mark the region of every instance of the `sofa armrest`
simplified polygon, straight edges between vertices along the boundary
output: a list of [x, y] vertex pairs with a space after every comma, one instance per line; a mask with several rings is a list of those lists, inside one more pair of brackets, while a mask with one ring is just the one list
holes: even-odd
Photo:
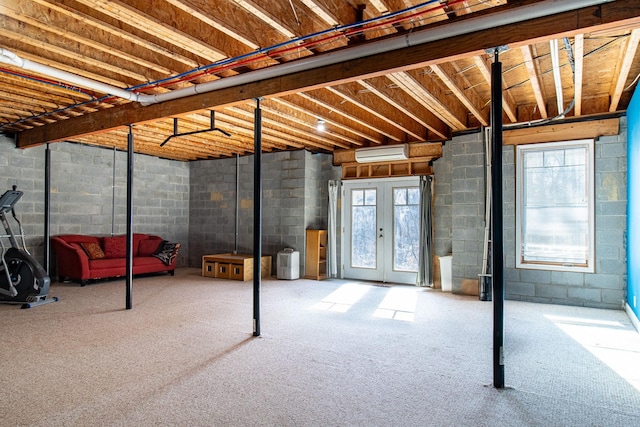
[[58, 276], [84, 280], [90, 278], [89, 262], [89, 258], [82, 248], [77, 244], [70, 244], [58, 237], [52, 237], [51, 242], [55, 251], [56, 255], [58, 271]]

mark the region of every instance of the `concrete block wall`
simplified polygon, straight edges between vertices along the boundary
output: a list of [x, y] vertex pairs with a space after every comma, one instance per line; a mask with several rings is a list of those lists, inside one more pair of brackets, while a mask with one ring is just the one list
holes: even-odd
[[485, 210], [484, 146], [481, 133], [473, 133], [458, 137], [449, 143], [452, 147], [451, 180], [451, 199], [452, 203], [451, 214], [453, 264], [452, 265], [452, 292], [463, 292], [463, 280], [477, 280], [481, 271], [483, 255], [484, 233], [485, 224], [484, 220]]
[[[23, 225], [28, 250], [39, 261], [43, 264], [44, 244], [44, 180], [45, 146], [39, 146], [24, 150], [15, 148], [15, 143], [13, 139], [0, 135], [0, 185], [0, 194], [11, 189], [13, 185], [17, 185], [18, 189], [25, 193], [15, 206], [15, 210]], [[17, 224], [11, 218], [9, 222], [15, 234], [19, 232]], [[1, 228], [0, 233], [4, 234], [5, 230]]]
[[305, 203], [304, 207], [305, 211], [305, 229], [326, 229], [328, 218], [328, 192], [326, 179], [323, 179], [323, 166], [321, 158], [322, 154], [315, 155], [307, 152], [308, 159], [306, 163], [304, 182]]
[[442, 157], [433, 162], [434, 178], [434, 186], [435, 208], [432, 213], [433, 217], [434, 255], [441, 256], [452, 254], [452, 189], [452, 142], [448, 142], [443, 145]]
[[[326, 202], [326, 178], [340, 172], [331, 165], [331, 155], [312, 154], [306, 151], [262, 153], [262, 254], [272, 256], [274, 274], [277, 253], [285, 248], [292, 248], [300, 252], [301, 275], [304, 269], [305, 237], [307, 228], [326, 226], [327, 211]], [[191, 243], [189, 266], [200, 267], [202, 255], [228, 252], [253, 253], [253, 217], [254, 159], [252, 155], [239, 158], [240, 190], [238, 200], [238, 248], [235, 247], [236, 159], [222, 159], [191, 162], [190, 205], [190, 226], [189, 239]]]
[[[583, 273], [515, 269], [515, 235], [516, 231], [515, 204], [515, 150], [513, 146], [503, 147], [503, 214], [505, 295], [506, 299], [617, 309], [621, 309], [626, 293], [626, 208], [627, 203], [626, 164], [626, 118], [622, 117], [619, 135], [598, 138], [595, 145], [595, 175], [596, 273]], [[462, 281], [466, 279], [476, 280], [481, 271], [484, 228], [484, 158], [481, 132], [456, 137], [445, 145], [443, 157], [434, 162], [436, 189], [436, 205], [434, 211], [434, 243], [436, 255], [445, 255], [450, 245], [453, 255], [453, 293], [462, 293]], [[452, 220], [449, 226], [448, 217]]]
[[[190, 163], [189, 206], [189, 231], [190, 251], [188, 263], [190, 267], [200, 266], [202, 254], [231, 252], [235, 249], [236, 231], [236, 162], [240, 163], [239, 170], [248, 168], [246, 158], [230, 158], [226, 159], [194, 161]], [[239, 221], [238, 235], [246, 236], [253, 226], [252, 217], [248, 220]], [[238, 210], [243, 202], [245, 209], [253, 207], [246, 205], [246, 198], [238, 197]], [[247, 180], [246, 173], [243, 179]]]
[[506, 147], [503, 151], [505, 187], [504, 197], [505, 259], [505, 296], [510, 299], [616, 309], [621, 309], [626, 296], [627, 271], [626, 256], [627, 187], [626, 118], [622, 117], [619, 135], [600, 137], [595, 144], [595, 234], [595, 273], [584, 273], [515, 269], [515, 182], [514, 147]]
[[[61, 142], [50, 144], [51, 168], [51, 214], [50, 235], [77, 233], [97, 235], [126, 234], [126, 185], [127, 153], [79, 144]], [[183, 245], [179, 255], [179, 265], [185, 265], [188, 251], [189, 164], [136, 154], [134, 158], [133, 227], [134, 232], [157, 234], [168, 240], [179, 242]], [[0, 136], [0, 149], [3, 155], [0, 161], [0, 185], [8, 189], [15, 183], [25, 194], [16, 207], [24, 226], [30, 251], [43, 263], [44, 243], [44, 184], [45, 146], [16, 150], [14, 140]]]

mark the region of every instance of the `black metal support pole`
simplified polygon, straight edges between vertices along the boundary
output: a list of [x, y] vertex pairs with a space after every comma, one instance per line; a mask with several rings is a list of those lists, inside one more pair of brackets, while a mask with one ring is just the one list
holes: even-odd
[[51, 156], [49, 143], [47, 143], [45, 150], [45, 166], [44, 199], [44, 243], [44, 268], [48, 275], [50, 275], [50, 201], [51, 179]]
[[502, 105], [502, 68], [499, 59], [499, 49], [495, 48], [495, 60], [492, 66], [491, 93], [492, 178], [492, 222], [491, 226], [492, 232], [492, 247], [493, 251], [492, 260], [493, 321], [493, 359], [494, 387], [503, 389], [505, 384], [504, 375], [504, 291], [503, 258], [503, 212], [502, 167], [502, 150], [503, 142], [502, 133], [503, 129], [502, 116], [503, 112]]
[[127, 210], [126, 219], [127, 223], [126, 230], [126, 309], [132, 309], [132, 286], [133, 276], [132, 272], [133, 266], [133, 179], [134, 155], [134, 149], [133, 126], [129, 125], [127, 160]]
[[253, 283], [254, 287], [253, 294], [253, 316], [254, 327], [253, 336], [260, 336], [260, 298], [261, 276], [261, 239], [262, 207], [262, 182], [261, 165], [262, 161], [261, 154], [261, 137], [262, 119], [260, 103], [259, 97], [256, 101], [256, 107], [254, 117], [254, 226], [253, 277]]

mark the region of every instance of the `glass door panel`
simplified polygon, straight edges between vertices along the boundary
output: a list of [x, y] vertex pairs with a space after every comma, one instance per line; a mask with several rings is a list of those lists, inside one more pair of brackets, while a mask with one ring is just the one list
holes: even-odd
[[393, 249], [393, 271], [399, 271], [417, 273], [418, 269], [419, 245], [419, 188], [394, 188], [394, 231], [393, 238], [394, 242]]
[[376, 228], [377, 198], [377, 189], [355, 189], [351, 190], [351, 243], [351, 267], [377, 269], [377, 232]]

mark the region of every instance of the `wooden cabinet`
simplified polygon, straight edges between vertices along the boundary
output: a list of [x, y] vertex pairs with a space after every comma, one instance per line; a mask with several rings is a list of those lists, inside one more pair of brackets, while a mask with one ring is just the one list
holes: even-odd
[[322, 280], [327, 278], [326, 252], [327, 248], [327, 230], [306, 230], [306, 251], [305, 274], [306, 279]]

